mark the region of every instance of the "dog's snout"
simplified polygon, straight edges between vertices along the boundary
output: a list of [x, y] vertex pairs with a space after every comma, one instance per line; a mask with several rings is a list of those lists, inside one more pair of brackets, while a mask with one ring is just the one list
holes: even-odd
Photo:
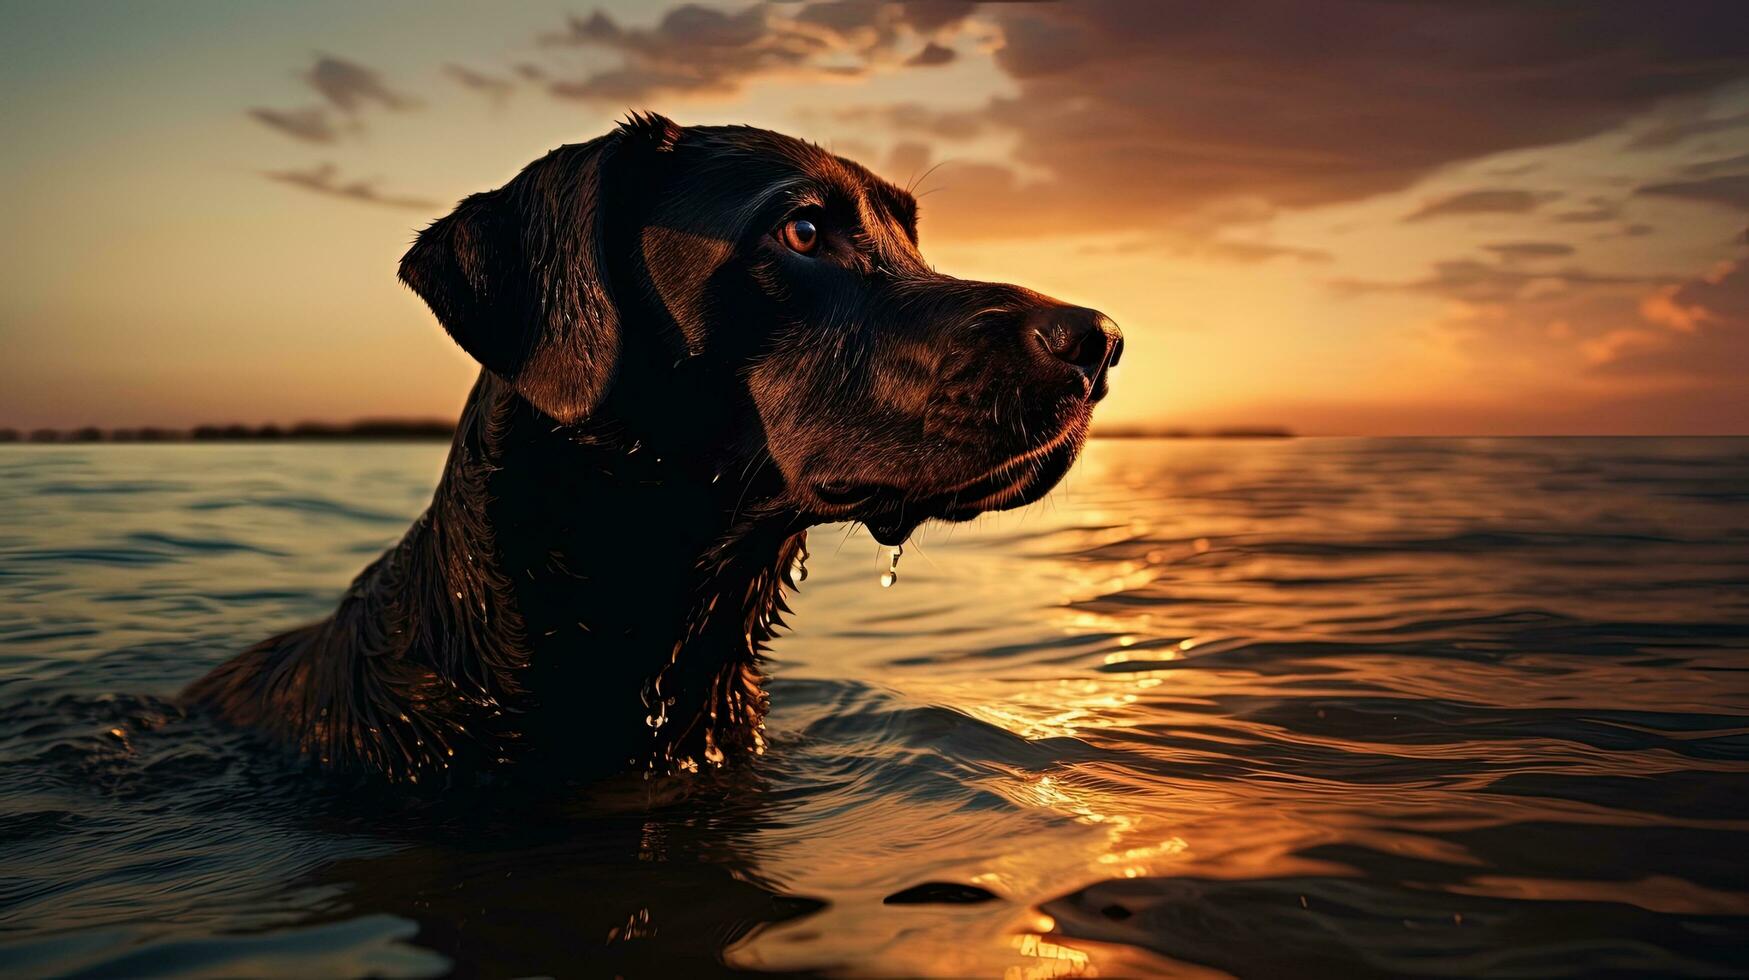
[[1094, 384], [1098, 384], [1105, 371], [1117, 364], [1123, 352], [1123, 334], [1110, 318], [1095, 310], [1081, 307], [1045, 307], [1027, 316], [1028, 337], [1049, 357], [1076, 368]]

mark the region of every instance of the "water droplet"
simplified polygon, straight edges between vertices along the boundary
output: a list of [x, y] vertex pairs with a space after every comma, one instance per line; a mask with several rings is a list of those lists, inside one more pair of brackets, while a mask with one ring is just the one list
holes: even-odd
[[889, 588], [898, 581], [897, 570], [900, 559], [903, 553], [903, 545], [893, 547], [891, 552], [889, 569], [883, 573], [880, 579], [881, 588]]

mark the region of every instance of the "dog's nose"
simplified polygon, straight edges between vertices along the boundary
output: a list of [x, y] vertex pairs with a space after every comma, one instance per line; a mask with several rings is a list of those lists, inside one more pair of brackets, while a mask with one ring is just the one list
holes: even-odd
[[1115, 323], [1099, 311], [1080, 307], [1047, 307], [1034, 312], [1027, 317], [1031, 338], [1052, 358], [1075, 367], [1097, 386], [1105, 371], [1117, 365], [1123, 350], [1123, 336]]

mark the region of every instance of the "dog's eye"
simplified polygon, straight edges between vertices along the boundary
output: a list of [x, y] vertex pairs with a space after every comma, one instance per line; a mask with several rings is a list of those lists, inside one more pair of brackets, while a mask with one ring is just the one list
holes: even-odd
[[800, 254], [811, 254], [816, 248], [819, 241], [819, 233], [817, 227], [811, 221], [804, 219], [795, 219], [785, 223], [779, 230], [779, 237], [788, 248]]

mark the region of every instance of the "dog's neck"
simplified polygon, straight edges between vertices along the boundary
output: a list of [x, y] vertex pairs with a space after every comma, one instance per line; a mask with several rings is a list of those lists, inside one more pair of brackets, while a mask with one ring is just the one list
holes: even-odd
[[661, 771], [721, 763], [730, 754], [763, 751], [760, 653], [780, 624], [785, 585], [804, 550], [804, 520], [781, 504], [781, 479], [720, 446], [705, 452], [683, 432], [624, 428], [609, 414], [573, 428], [554, 425], [490, 374], [483, 374], [465, 409], [433, 503], [397, 546], [360, 574], [332, 618], [266, 641], [190, 690], [230, 720], [279, 735], [330, 768], [377, 771], [393, 779], [420, 781], [452, 771], [540, 768], [582, 775], [599, 774], [602, 762]]
[[[512, 590], [529, 657], [524, 684], [532, 706], [523, 721], [532, 756], [563, 766], [553, 752], [602, 757], [655, 769], [716, 764], [736, 751], [761, 751], [765, 701], [759, 668], [764, 646], [781, 625], [782, 593], [804, 548], [804, 520], [782, 505], [780, 475], [689, 418], [672, 427], [649, 423], [658, 414], [643, 405], [619, 414], [610, 409], [578, 427], [558, 428], [487, 377], [474, 399], [498, 424], [489, 423], [476, 435], [489, 466], [487, 510], [499, 568]], [[626, 416], [644, 420], [635, 430], [617, 420]]]

